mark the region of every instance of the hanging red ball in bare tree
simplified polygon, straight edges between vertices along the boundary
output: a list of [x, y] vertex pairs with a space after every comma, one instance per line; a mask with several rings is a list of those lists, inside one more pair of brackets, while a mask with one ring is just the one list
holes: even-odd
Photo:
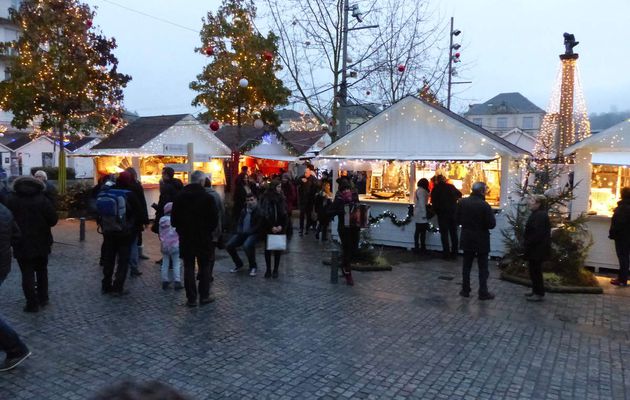
[[86, 26], [88, 29], [92, 27], [93, 25], [93, 21], [90, 19], [89, 18], [86, 22]]
[[111, 125], [117, 125], [119, 121], [119, 120], [116, 116], [112, 116], [109, 121]]
[[211, 56], [214, 55], [214, 48], [211, 46], [209, 46], [205, 48], [204, 51], [207, 56]]
[[215, 132], [219, 130], [220, 126], [219, 122], [217, 120], [213, 120], [209, 125], [210, 129]]
[[273, 53], [269, 51], [264, 51], [262, 54], [264, 59], [267, 61], [271, 61], [273, 58]]
[[399, 66], [398, 64], [397, 70], [402, 73], [403, 72], [404, 72], [406, 68], [405, 65], [400, 64]]
[[366, 91], [366, 95], [369, 95], [367, 96], [371, 95], [371, 93], [368, 89], [368, 91]]

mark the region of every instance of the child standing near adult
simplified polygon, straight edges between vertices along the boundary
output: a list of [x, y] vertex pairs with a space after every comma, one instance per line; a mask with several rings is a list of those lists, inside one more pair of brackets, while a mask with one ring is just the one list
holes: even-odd
[[[164, 214], [159, 221], [159, 235], [161, 243], [162, 261], [161, 273], [162, 287], [165, 290], [169, 288], [171, 282], [174, 281], [174, 290], [182, 290], [179, 251], [179, 237], [177, 231], [171, 224], [171, 214], [173, 203], [169, 202], [164, 207]], [[169, 264], [172, 264], [173, 279], [169, 279]]]

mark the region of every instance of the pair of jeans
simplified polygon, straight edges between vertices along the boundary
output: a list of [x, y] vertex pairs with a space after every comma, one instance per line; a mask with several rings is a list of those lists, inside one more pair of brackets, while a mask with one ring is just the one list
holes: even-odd
[[[209, 295], [211, 271], [210, 270], [210, 260], [214, 260], [214, 255], [215, 249], [212, 243], [207, 250], [203, 252], [198, 252], [191, 254], [185, 254], [183, 258], [184, 268], [184, 285], [188, 302], [197, 302], [197, 295], [201, 299], [208, 299]], [[195, 274], [195, 261], [197, 265], [197, 274]], [[195, 283], [196, 278], [198, 282], [198, 289]]]
[[[28, 350], [27, 346], [23, 343], [19, 336], [7, 322], [0, 316], [0, 349], [5, 352], [7, 358], [13, 358], [22, 355], [26, 354]], [[3, 283], [0, 281], [0, 285]]]
[[532, 282], [532, 292], [537, 295], [543, 296], [545, 295], [544, 284], [542, 269], [542, 260], [529, 260], [529, 268], [530, 278]]
[[478, 265], [479, 288], [478, 295], [487, 295], [488, 293], [487, 280], [489, 276], [488, 263], [488, 253], [481, 253], [473, 251], [465, 251], [463, 253], [463, 274], [462, 291], [468, 293], [471, 291], [470, 280], [471, 271], [474, 258], [476, 257]]
[[619, 267], [618, 280], [625, 283], [627, 282], [629, 273], [630, 265], [630, 241], [626, 239], [615, 240], [615, 248], [619, 263]]
[[255, 253], [255, 247], [257, 239], [257, 234], [236, 233], [228, 242], [226, 245], [226, 250], [230, 255], [234, 263], [236, 268], [240, 268], [244, 265], [236, 250], [237, 247], [242, 246], [246, 254], [249, 264], [249, 269], [257, 268]]
[[138, 237], [137, 234], [132, 236], [132, 241], [130, 246], [129, 267], [130, 272], [138, 271], [139, 259]]
[[300, 207], [299, 220], [299, 226], [300, 232], [304, 232], [305, 224], [306, 222], [306, 230], [310, 229], [317, 222], [312, 219], [313, 204], [309, 204]]
[[[426, 233], [428, 229], [429, 223], [415, 223], [414, 240], [414, 245], [415, 249], [426, 250]], [[420, 246], [419, 243], [419, 238], [420, 240]]]
[[[458, 246], [457, 223], [454, 215], [450, 214], [438, 214], [438, 223], [443, 252], [445, 255], [450, 253], [456, 255], [458, 252]], [[450, 238], [450, 247], [449, 244], [449, 236]]]
[[[122, 292], [128, 271], [131, 248], [131, 244], [137, 236], [130, 234], [123, 234], [109, 233], [103, 235], [102, 255], [103, 265], [103, 271], [102, 290], [105, 292], [115, 291], [116, 292]], [[115, 277], [112, 284], [116, 262], [117, 260], [117, 266], [115, 270]]]
[[[169, 282], [173, 281], [177, 282], [181, 282], [181, 275], [180, 262], [179, 251], [177, 250], [169, 254], [162, 251], [161, 278], [162, 282]], [[172, 265], [173, 279], [170, 279], [169, 274], [169, 266]]]
[[48, 255], [31, 258], [18, 258], [17, 261], [22, 274], [22, 288], [27, 302], [27, 306], [37, 306], [48, 301], [48, 273], [47, 269], [48, 259]]

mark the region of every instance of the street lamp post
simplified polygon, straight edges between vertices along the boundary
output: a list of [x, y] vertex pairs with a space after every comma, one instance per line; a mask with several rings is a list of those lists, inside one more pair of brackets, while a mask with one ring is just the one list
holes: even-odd
[[243, 101], [242, 90], [246, 89], [249, 85], [249, 81], [245, 78], [241, 78], [238, 83], [237, 102], [237, 130], [236, 134], [237, 138], [235, 147], [232, 151], [231, 168], [231, 177], [230, 181], [231, 185], [231, 190], [235, 190], [236, 179], [238, 172], [238, 167], [240, 159], [241, 130], [242, 124], [241, 111], [242, 113]]

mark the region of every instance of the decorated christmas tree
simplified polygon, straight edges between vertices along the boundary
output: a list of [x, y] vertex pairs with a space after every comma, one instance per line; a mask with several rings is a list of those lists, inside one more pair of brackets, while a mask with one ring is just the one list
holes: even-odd
[[[13, 112], [12, 126], [23, 129], [34, 126], [34, 135], [47, 135], [58, 139], [57, 145], [62, 146], [67, 137], [80, 136], [95, 129], [105, 133], [113, 132], [121, 120], [123, 89], [131, 78], [117, 71], [118, 61], [112, 52], [116, 47], [116, 40], [107, 38], [93, 26], [94, 13], [89, 6], [77, 0], [23, 0], [18, 9], [11, 9], [10, 19], [20, 30], [20, 36], [14, 41], [1, 43], [0, 48], [4, 54], [9, 54], [8, 67], [9, 79], [0, 82], [0, 108]], [[59, 191], [64, 194], [66, 186], [65, 151], [59, 151]]]
[[256, 15], [256, 9], [252, 1], [244, 0], [224, 0], [216, 14], [209, 12], [204, 22], [200, 35], [202, 45], [195, 50], [211, 59], [194, 81], [189, 87], [198, 93], [191, 104], [205, 107], [206, 111], [200, 114], [201, 118], [207, 121], [215, 120], [228, 124], [236, 125], [239, 121], [244, 122], [259, 118], [268, 124], [279, 126], [279, 120], [274, 111], [275, 106], [286, 104], [290, 92], [275, 74], [282, 69], [277, 54], [277, 38], [271, 31], [265, 37], [255, 29], [254, 22]]

